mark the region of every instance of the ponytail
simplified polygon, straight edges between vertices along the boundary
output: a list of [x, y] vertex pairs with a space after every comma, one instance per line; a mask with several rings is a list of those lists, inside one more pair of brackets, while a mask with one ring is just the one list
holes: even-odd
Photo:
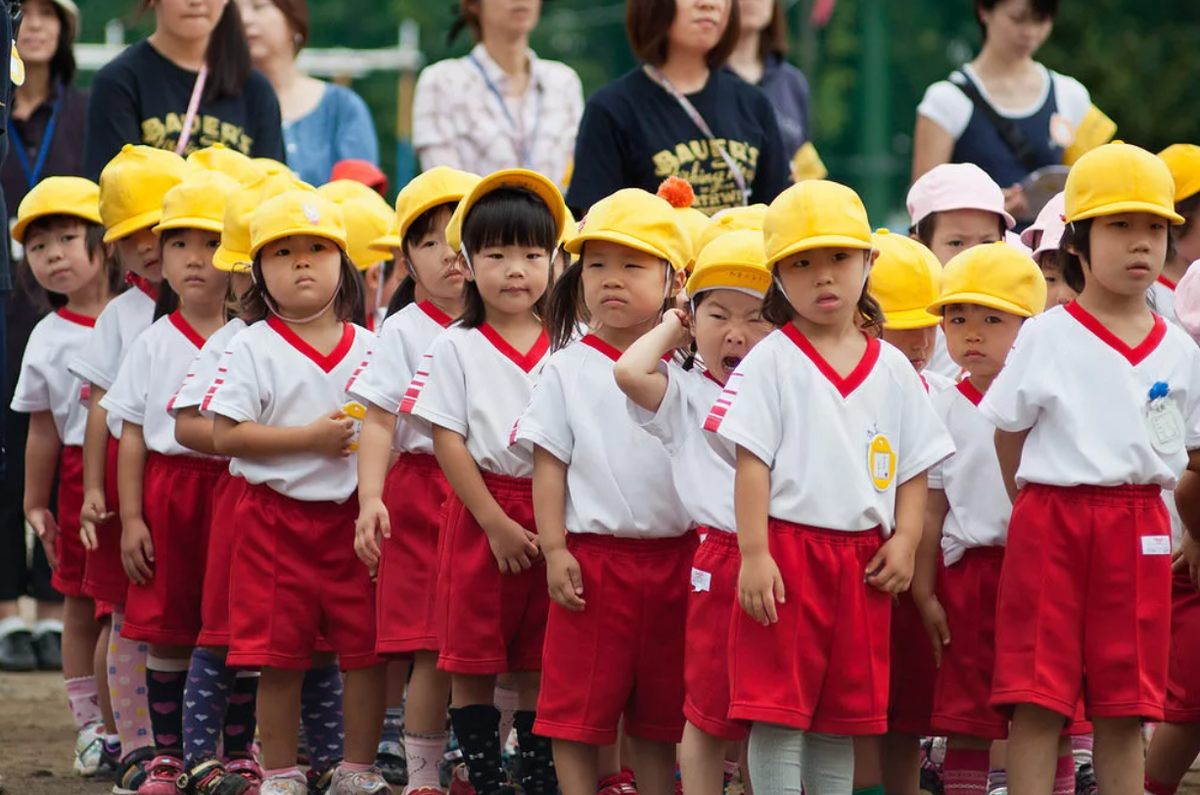
[[416, 282], [410, 272], [402, 281], [394, 292], [388, 304], [386, 312], [386, 317], [390, 317], [415, 302]]
[[228, 0], [223, 12], [211, 35], [205, 58], [208, 71], [204, 100], [212, 103], [222, 98], [240, 95], [252, 71], [250, 52], [238, 6], [233, 0]]
[[582, 272], [582, 255], [568, 267], [554, 283], [545, 317], [545, 323], [550, 340], [552, 350], [559, 350], [570, 344], [576, 337], [578, 325], [581, 319], [587, 319], [588, 315], [583, 295]]

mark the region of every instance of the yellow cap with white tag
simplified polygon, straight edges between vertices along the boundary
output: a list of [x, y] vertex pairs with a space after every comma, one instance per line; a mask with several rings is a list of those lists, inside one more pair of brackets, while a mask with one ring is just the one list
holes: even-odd
[[17, 48], [15, 40], [11, 46], [10, 67], [10, 80], [14, 86], [22, 86], [25, 81], [26, 72], [24, 63], [19, 54]]

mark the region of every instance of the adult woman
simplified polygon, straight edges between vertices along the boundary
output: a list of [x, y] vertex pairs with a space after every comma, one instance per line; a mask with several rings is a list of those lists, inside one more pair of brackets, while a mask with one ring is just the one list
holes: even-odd
[[597, 91], [588, 99], [576, 146], [575, 171], [566, 200], [578, 217], [597, 200], [625, 187], [638, 187], [654, 192], [662, 180], [673, 175], [686, 179], [694, 186], [696, 208], [708, 214], [749, 203], [769, 203], [788, 183], [788, 164], [774, 110], [764, 93], [721, 69], [741, 34], [736, 0], [627, 0], [626, 27], [632, 49], [643, 65]]
[[283, 130], [288, 166], [305, 181], [317, 185], [330, 181], [334, 164], [352, 158], [378, 164], [379, 148], [372, 118], [364, 101], [351, 89], [307, 76], [297, 67], [297, 55], [309, 40], [309, 14], [306, 0], [237, 0], [255, 66], [267, 76], [278, 97], [283, 119]]
[[785, 60], [787, 49], [787, 29], [783, 7], [775, 0], [739, 0], [741, 32], [737, 45], [729, 57], [727, 68], [747, 82], [759, 86], [767, 95], [774, 107], [785, 149], [791, 159], [810, 137], [810, 89], [807, 79], [800, 70]]
[[541, 0], [460, 0], [459, 20], [451, 30], [451, 42], [465, 26], [476, 44], [466, 57], [441, 61], [424, 69], [415, 88], [413, 112], [413, 143], [423, 170], [442, 165], [483, 175], [498, 170], [517, 167], [532, 169], [563, 185], [570, 178], [571, 160], [583, 105], [582, 84], [573, 69], [561, 63], [539, 59], [529, 47], [529, 35], [539, 21]]
[[237, 5], [227, 0], [140, 0], [141, 11], [154, 10], [155, 31], [144, 41], [130, 47], [98, 72], [93, 82], [88, 114], [85, 174], [96, 180], [102, 168], [127, 142], [187, 153], [219, 142], [250, 156], [284, 160], [279, 104], [271, 85], [262, 74], [253, 70]]
[[944, 162], [972, 162], [982, 167], [1000, 186], [1006, 186], [1007, 210], [1015, 216], [1025, 217], [1029, 214], [1019, 183], [1031, 172], [1044, 166], [1062, 164], [1065, 147], [1070, 146], [1091, 105], [1088, 92], [1078, 81], [1049, 70], [1032, 57], [1050, 35], [1059, 0], [975, 0], [975, 14], [985, 42], [978, 56], [949, 77], [929, 87], [919, 107], [914, 139], [913, 180]]

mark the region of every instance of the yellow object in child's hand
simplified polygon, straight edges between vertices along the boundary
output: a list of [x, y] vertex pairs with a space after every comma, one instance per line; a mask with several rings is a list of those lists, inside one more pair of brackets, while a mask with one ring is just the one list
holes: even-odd
[[342, 409], [346, 416], [355, 421], [353, 437], [346, 448], [355, 453], [358, 449], [357, 439], [362, 427], [362, 423], [366, 416], [367, 408], [357, 401], [351, 401], [343, 406]]

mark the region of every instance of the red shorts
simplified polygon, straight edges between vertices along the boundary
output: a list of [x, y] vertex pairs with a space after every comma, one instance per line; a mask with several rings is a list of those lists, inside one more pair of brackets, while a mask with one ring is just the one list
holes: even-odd
[[343, 670], [366, 668], [383, 662], [374, 655], [375, 609], [374, 590], [368, 570], [354, 552], [354, 529], [359, 505], [353, 496], [343, 503], [297, 501], [263, 485], [247, 485], [233, 515], [240, 535], [233, 554], [229, 595], [230, 649], [227, 659], [230, 667], [270, 667], [294, 670], [308, 670], [319, 634], [328, 640]]
[[203, 586], [201, 610], [202, 628], [197, 639], [197, 646], [227, 647], [229, 643], [229, 605], [230, 571], [236, 543], [241, 534], [235, 523], [234, 513], [238, 501], [246, 488], [245, 479], [230, 474], [227, 467], [220, 475], [213, 493], [212, 513]]
[[932, 645], [910, 591], [898, 595], [893, 608], [890, 636], [890, 659], [888, 731], [923, 736], [932, 736], [931, 717], [933, 711], [935, 683], [938, 671]]
[[777, 605], [778, 623], [765, 628], [741, 608], [735, 611], [731, 641], [731, 719], [774, 723], [801, 730], [850, 736], [886, 733], [888, 703], [891, 596], [868, 585], [864, 579], [870, 559], [882, 544], [878, 531], [846, 532], [813, 528], [772, 518], [769, 522], [769, 549], [783, 577], [787, 602]]
[[[541, 669], [549, 599], [544, 561], [540, 557], [531, 568], [518, 574], [502, 574], [491, 550], [486, 533], [455, 494], [447, 502], [437, 580], [437, 629], [440, 642], [438, 668], [456, 674], [485, 675]], [[535, 532], [531, 480], [483, 473], [483, 481], [505, 515], [529, 531]]]
[[55, 545], [57, 565], [52, 575], [51, 583], [58, 592], [68, 597], [85, 597], [83, 587], [86, 564], [86, 551], [80, 537], [80, 517], [83, 500], [83, 462], [82, 447], [65, 446], [61, 449], [58, 472], [57, 505], [55, 516], [59, 531]]
[[119, 606], [124, 604], [130, 582], [121, 562], [120, 543], [122, 531], [119, 515], [117, 461], [119, 440], [110, 436], [107, 441], [105, 483], [106, 509], [113, 514], [112, 518], [96, 527], [98, 549], [87, 553], [84, 578], [83, 592], [94, 599], [109, 602]]
[[734, 610], [738, 609], [737, 586], [740, 569], [740, 557], [737, 536], [732, 533], [701, 528], [700, 533], [706, 535], [695, 553], [692, 569], [685, 638], [685, 687], [684, 714], [688, 722], [708, 735], [729, 741], [745, 740], [747, 730], [744, 724], [729, 720], [729, 645], [730, 625]]
[[201, 627], [201, 602], [214, 490], [222, 472], [228, 468], [228, 461], [187, 455], [167, 456], [151, 452], [145, 467], [143, 513], [154, 547], [153, 577], [143, 586], [130, 582], [126, 599], [122, 637], [154, 644], [194, 646]]
[[110, 618], [115, 611], [115, 605], [101, 600], [94, 601], [95, 608], [94, 613], [94, 617], [96, 621], [101, 621]]
[[656, 742], [680, 743], [683, 727], [685, 632], [688, 609], [689, 574], [696, 547], [695, 533], [673, 538], [636, 539], [588, 534], [568, 534], [567, 546], [580, 565], [586, 608], [577, 613], [552, 603], [548, 624], [535, 732], [547, 737], [596, 745], [610, 745], [616, 741], [618, 724], [624, 715], [624, 730], [629, 736]]
[[1191, 723], [1200, 722], [1200, 595], [1190, 581], [1188, 572], [1174, 574], [1172, 585], [1171, 634], [1169, 676], [1164, 714], [1165, 721], [1173, 723]]
[[377, 579], [377, 619], [376, 652], [381, 655], [404, 654], [419, 650], [438, 651], [436, 615], [439, 530], [445, 505], [452, 491], [433, 455], [403, 454], [389, 471], [384, 487], [383, 498], [390, 516], [391, 538], [383, 539]]
[[1138, 486], [1056, 488], [1032, 483], [1021, 490], [1013, 510], [999, 591], [996, 625], [996, 662], [991, 704], [1004, 706], [1031, 703], [1070, 717], [1082, 690], [1089, 718], [1139, 717], [1161, 722], [1166, 692], [1170, 638], [1171, 548], [1169, 517], [1158, 487]]

